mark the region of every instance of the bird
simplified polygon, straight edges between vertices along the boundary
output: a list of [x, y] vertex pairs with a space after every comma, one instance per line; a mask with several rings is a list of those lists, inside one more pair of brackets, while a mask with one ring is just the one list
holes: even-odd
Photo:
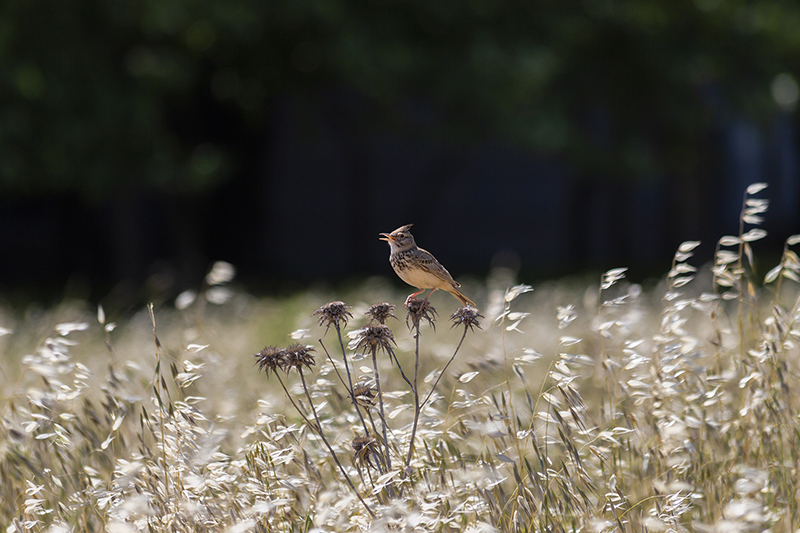
[[428, 289], [433, 289], [424, 300], [425, 302], [436, 290], [441, 289], [450, 293], [464, 306], [477, 307], [475, 303], [467, 297], [457, 288], [461, 286], [447, 270], [430, 252], [418, 247], [413, 236], [409, 231], [413, 224], [407, 224], [389, 233], [379, 233], [379, 240], [387, 241], [390, 246], [390, 254], [389, 261], [394, 270], [403, 281], [420, 290], [408, 296], [406, 303], [406, 307], [410, 300]]

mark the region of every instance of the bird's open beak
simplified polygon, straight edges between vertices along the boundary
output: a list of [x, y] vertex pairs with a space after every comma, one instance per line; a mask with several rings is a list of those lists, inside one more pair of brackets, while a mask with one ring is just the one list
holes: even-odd
[[378, 234], [380, 235], [379, 240], [383, 240], [388, 242], [396, 240], [395, 239], [391, 234], [383, 233]]

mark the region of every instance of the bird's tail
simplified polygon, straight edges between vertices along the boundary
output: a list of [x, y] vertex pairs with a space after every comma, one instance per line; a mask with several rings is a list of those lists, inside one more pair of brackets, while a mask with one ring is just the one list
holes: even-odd
[[477, 308], [476, 304], [470, 299], [462, 293], [459, 289], [454, 286], [449, 286], [451, 287], [444, 289], [446, 290], [462, 303], [462, 305], [466, 306], [468, 305]]

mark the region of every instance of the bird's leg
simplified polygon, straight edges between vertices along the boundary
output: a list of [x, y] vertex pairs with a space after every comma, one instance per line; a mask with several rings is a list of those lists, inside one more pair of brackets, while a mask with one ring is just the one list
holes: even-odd
[[425, 297], [423, 301], [427, 302], [429, 298], [438, 288], [433, 288], [429, 294]]
[[423, 288], [412, 294], [408, 296], [405, 303], [405, 307], [408, 307], [410, 301], [418, 295], [425, 291], [427, 289]]

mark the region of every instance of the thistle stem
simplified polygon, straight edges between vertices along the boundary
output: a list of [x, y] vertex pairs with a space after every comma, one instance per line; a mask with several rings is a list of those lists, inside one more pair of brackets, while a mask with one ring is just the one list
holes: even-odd
[[461, 338], [453, 354], [450, 358], [437, 377], [425, 399], [421, 404], [420, 409], [424, 407], [430, 399], [435, 389], [448, 367], [454, 360], [462, 345], [467, 333], [467, 328], [465, 327]]
[[353, 383], [347, 359], [346, 351], [344, 345], [339, 324], [336, 322], [335, 327], [342, 352], [344, 365], [346, 370], [348, 381], [348, 391], [354, 408], [360, 419], [366, 435], [369, 433], [363, 416], [361, 412], [353, 391]]
[[390, 452], [387, 434], [387, 427], [384, 410], [384, 403], [382, 393], [380, 378], [377, 362], [376, 352], [376, 348], [372, 347], [372, 359], [375, 375], [376, 387], [379, 401], [380, 413], [385, 451], [386, 455], [386, 462], [387, 470], [391, 472], [391, 461]]
[[407, 476], [410, 472], [410, 463], [414, 449], [414, 441], [418, 426], [419, 418], [421, 410], [419, 400], [418, 388], [417, 385], [418, 381], [419, 359], [419, 339], [420, 335], [419, 328], [419, 321], [417, 320], [414, 326], [415, 332], [415, 368], [412, 388], [414, 395], [415, 410], [414, 417], [405, 468], [405, 473]]
[[342, 465], [332, 447], [324, 435], [319, 417], [310, 395], [304, 376], [302, 369], [298, 368], [298, 372], [300, 376], [304, 391], [312, 410], [316, 423], [316, 430], [321, 439], [328, 449], [334, 461], [338, 467], [341, 473], [356, 495], [359, 500], [374, 520], [377, 517], [358, 491]]

